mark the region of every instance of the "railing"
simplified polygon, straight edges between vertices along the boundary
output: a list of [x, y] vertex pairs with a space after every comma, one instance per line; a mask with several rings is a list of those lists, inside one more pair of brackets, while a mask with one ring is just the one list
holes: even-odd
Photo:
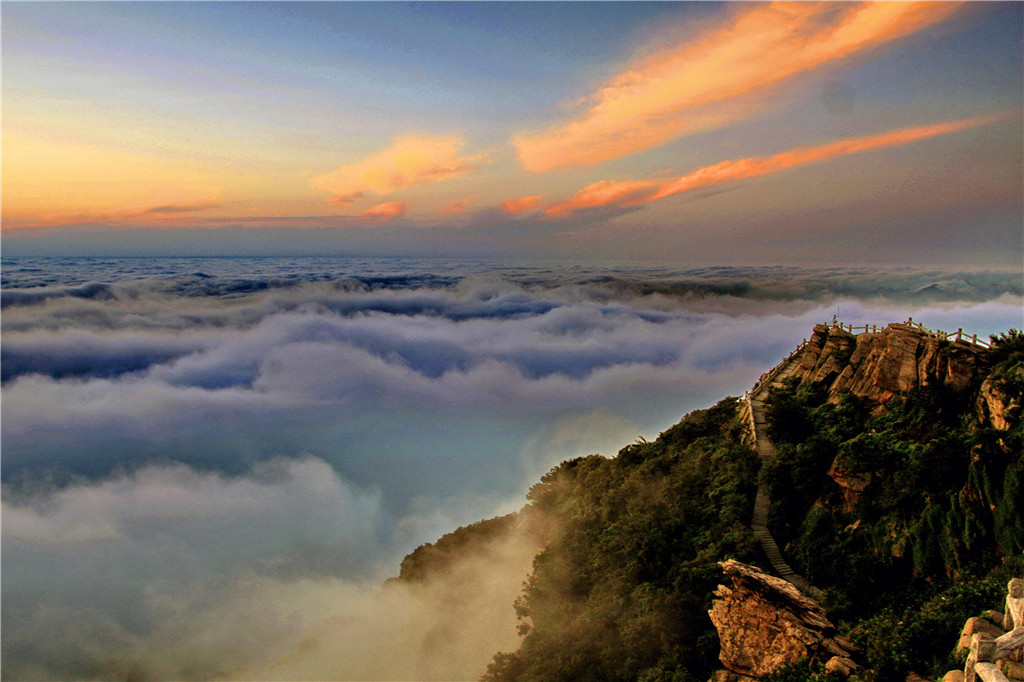
[[858, 326], [850, 325], [839, 322], [833, 321], [832, 326], [854, 334], [861, 333], [876, 333], [884, 329], [884, 327], [880, 328], [876, 325], [867, 325], [867, 324]]
[[995, 639], [980, 633], [973, 634], [970, 649], [964, 670], [964, 682], [977, 682], [978, 677], [985, 682], [1007, 682], [1007, 678], [997, 666], [995, 662], [1003, 659], [1024, 646], [1024, 579], [1014, 578], [1009, 582], [1004, 615], [1003, 628], [1010, 631]]
[[[960, 327], [954, 334], [940, 330], [931, 330], [922, 324], [915, 322], [910, 317], [903, 325], [913, 328], [926, 334], [934, 336], [941, 341], [950, 341], [956, 343], [962, 343], [990, 350], [993, 344], [980, 338], [976, 334], [968, 335]], [[833, 319], [831, 326], [852, 334], [863, 333], [876, 333], [886, 328], [875, 325], [852, 325], [843, 323]]]
[[[911, 318], [901, 324], [935, 337], [939, 340], [965, 344], [984, 349], [991, 349], [993, 344], [980, 338], [977, 334], [967, 335], [961, 327], [954, 333], [950, 333], [940, 330], [931, 330], [924, 325], [915, 321]], [[743, 400], [748, 400], [766, 383], [771, 381], [785, 366], [789, 361], [807, 345], [808, 341], [804, 339], [789, 355], [769, 371], [761, 375], [752, 388], [744, 393]], [[875, 325], [854, 325], [841, 322], [834, 317], [830, 326], [853, 334], [864, 333], [878, 333], [888, 328]]]
[[761, 386], [769, 382], [782, 371], [792, 358], [798, 354], [808, 343], [808, 339], [804, 339], [793, 351], [775, 366], [767, 372], [762, 374], [753, 387], [744, 393], [743, 399], [747, 401], [758, 392]]

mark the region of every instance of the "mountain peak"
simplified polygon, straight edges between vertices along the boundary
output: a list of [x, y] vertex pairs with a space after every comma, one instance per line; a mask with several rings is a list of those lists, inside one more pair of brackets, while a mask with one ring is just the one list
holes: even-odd
[[907, 393], [915, 388], [942, 386], [956, 393], [978, 387], [990, 363], [988, 344], [960, 333], [933, 332], [909, 320], [905, 323], [892, 323], [885, 327], [869, 326], [853, 327], [837, 324], [815, 326], [811, 337], [801, 346], [796, 357], [797, 365], [790, 373], [801, 381], [822, 385], [827, 391], [830, 402], [836, 403], [845, 392], [871, 402], [876, 413], [895, 395]]

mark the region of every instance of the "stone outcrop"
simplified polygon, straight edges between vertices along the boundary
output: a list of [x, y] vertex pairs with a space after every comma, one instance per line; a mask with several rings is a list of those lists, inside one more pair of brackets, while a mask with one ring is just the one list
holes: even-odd
[[825, 385], [833, 403], [845, 392], [850, 392], [881, 407], [895, 395], [920, 387], [941, 385], [955, 391], [962, 391], [977, 385], [987, 368], [985, 351], [968, 343], [945, 340], [911, 325], [894, 323], [876, 332], [867, 332], [855, 335], [836, 326], [818, 325], [799, 356], [799, 366], [793, 374], [802, 380]]
[[[981, 385], [976, 405], [976, 412], [980, 423], [1001, 431], [1007, 431], [1015, 420], [1019, 418], [1022, 407], [1019, 400], [1015, 400], [1009, 397], [1001, 385], [1001, 381], [988, 378]], [[1008, 379], [1024, 380], [1024, 366], [1016, 366], [1010, 370]]]
[[961, 633], [955, 652], [960, 659], [966, 659], [963, 670], [948, 671], [941, 682], [975, 682], [1001, 680], [1005, 682], [1024, 682], [1024, 578], [1012, 578], [1008, 584], [1004, 611], [987, 610], [981, 617], [968, 618]]
[[737, 682], [761, 677], [784, 665], [805, 659], [810, 663], [824, 662], [828, 670], [848, 675], [858, 668], [853, 659], [856, 648], [848, 640], [838, 634], [834, 625], [827, 619], [824, 609], [815, 601], [803, 595], [790, 583], [767, 574], [754, 567], [732, 560], [719, 563], [732, 586], [719, 585], [709, 615], [718, 632], [721, 648], [720, 659], [725, 669], [716, 674], [714, 679], [720, 682]]
[[842, 513], [849, 513], [854, 510], [863, 493], [872, 482], [873, 476], [872, 472], [852, 472], [840, 466], [837, 459], [833, 463], [828, 472], [829, 477], [842, 489], [843, 498]]

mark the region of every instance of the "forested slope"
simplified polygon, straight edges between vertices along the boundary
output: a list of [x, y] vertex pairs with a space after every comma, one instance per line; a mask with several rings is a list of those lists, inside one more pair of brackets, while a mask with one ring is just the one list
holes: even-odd
[[[927, 676], [956, 665], [949, 657], [964, 618], [998, 604], [1008, 577], [1023, 572], [1024, 432], [1019, 414], [1024, 382], [1024, 336], [1013, 330], [995, 340], [992, 350], [964, 349], [953, 343], [926, 343], [894, 366], [886, 354], [906, 340], [895, 337], [879, 352], [879, 338], [832, 339], [826, 332], [808, 351], [811, 367], [773, 392], [768, 405], [769, 430], [779, 456], [764, 469], [746, 441], [739, 399], [726, 398], [711, 408], [692, 413], [652, 442], [634, 442], [612, 458], [593, 455], [562, 462], [528, 492], [529, 503], [514, 523], [530, 523], [541, 547], [522, 595], [514, 604], [524, 637], [518, 650], [497, 653], [484, 676], [488, 680], [707, 680], [718, 666], [718, 636], [707, 616], [713, 590], [723, 580], [718, 561], [731, 558], [768, 568], [748, 526], [758, 477], [770, 486], [773, 503], [768, 524], [792, 566], [825, 592], [823, 602], [833, 621], [858, 644], [862, 679], [902, 680], [910, 670]], [[512, 525], [512, 519], [473, 526], [419, 549], [403, 563], [402, 579], [412, 579], [434, 564], [450, 562], [488, 532]], [[899, 363], [914, 361], [915, 385], [879, 392], [879, 379], [859, 394], [849, 388], [863, 372], [901, 373]], [[801, 662], [777, 673], [788, 680], [823, 675], [811, 665]], [[965, 362], [972, 368], [969, 376], [949, 368]]]

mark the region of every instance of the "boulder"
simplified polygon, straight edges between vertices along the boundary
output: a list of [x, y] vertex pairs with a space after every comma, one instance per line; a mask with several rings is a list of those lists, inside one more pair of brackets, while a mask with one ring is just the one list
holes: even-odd
[[732, 586], [719, 585], [709, 615], [718, 632], [721, 645], [720, 660], [726, 670], [741, 676], [759, 678], [784, 665], [805, 659], [810, 663], [836, 661], [831, 664], [835, 671], [848, 674], [857, 668], [853, 661], [854, 649], [850, 642], [839, 635], [820, 604], [800, 593], [792, 584], [763, 572], [755, 567], [732, 560], [720, 563], [725, 574], [732, 581]]
[[843, 677], [849, 677], [852, 673], [856, 671], [857, 667], [856, 663], [850, 658], [839, 656], [834, 656], [825, 663], [825, 671], [828, 673], [837, 673]]
[[998, 627], [1002, 628], [1004, 624], [1004, 613], [1000, 611], [990, 609], [983, 612], [982, 617]]
[[1024, 680], [1024, 663], [1007, 660], [1003, 660], [998, 663], [998, 667], [1009, 680]]
[[980, 633], [988, 636], [994, 639], [1004, 635], [1005, 631], [985, 618], [979, 617], [972, 617], [967, 620], [964, 627], [961, 632], [958, 644], [955, 650], [955, 654], [959, 656], [964, 655], [969, 651], [971, 642], [972, 635], [976, 633]]

